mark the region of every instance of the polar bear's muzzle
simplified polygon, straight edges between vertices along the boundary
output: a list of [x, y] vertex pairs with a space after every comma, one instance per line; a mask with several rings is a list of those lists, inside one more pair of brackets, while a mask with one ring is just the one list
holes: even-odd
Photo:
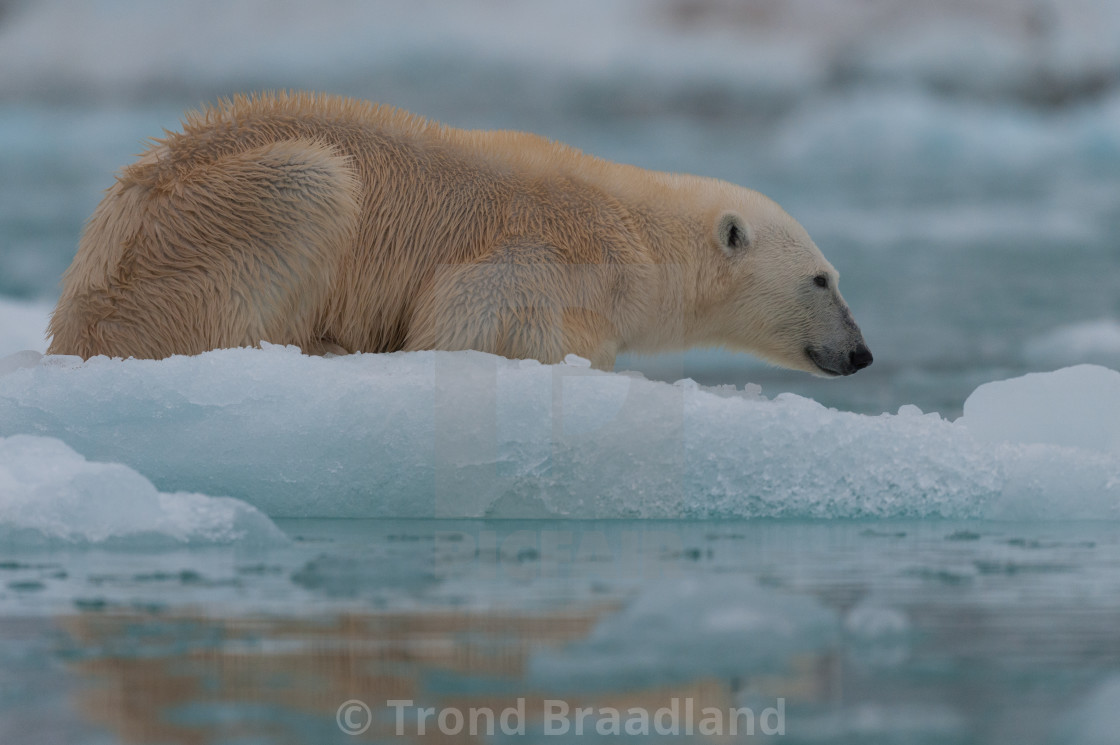
[[819, 348], [810, 346], [805, 349], [806, 355], [823, 374], [829, 376], [844, 376], [852, 374], [871, 365], [873, 361], [873, 355], [862, 339], [854, 348], [840, 350]]
[[810, 317], [817, 322], [809, 324], [809, 332], [804, 340], [803, 352], [810, 365], [806, 365], [811, 373], [828, 377], [847, 376], [867, 367], [873, 363], [873, 356], [865, 341], [862, 333], [849, 308], [833, 284], [831, 292], [810, 295], [812, 299], [808, 305]]

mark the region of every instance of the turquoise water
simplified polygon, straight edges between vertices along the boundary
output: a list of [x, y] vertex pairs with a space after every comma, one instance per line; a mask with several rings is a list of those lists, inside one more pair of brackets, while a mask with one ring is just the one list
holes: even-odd
[[[1120, 669], [1120, 534], [1114, 525], [931, 521], [584, 521], [280, 520], [292, 545], [268, 550], [216, 549], [152, 553], [68, 552], [5, 554], [0, 563], [4, 609], [0, 706], [7, 742], [388, 742], [396, 732], [394, 700], [443, 711], [518, 709], [528, 741], [564, 742], [544, 727], [562, 728], [564, 707], [647, 712], [692, 699], [697, 727], [702, 709], [783, 709], [784, 733], [772, 741], [799, 743], [1095, 743], [1117, 726], [1114, 692]], [[357, 739], [340, 731], [337, 709], [353, 699], [368, 705], [373, 725]], [[406, 708], [404, 734], [415, 736], [415, 709]], [[751, 741], [766, 741], [759, 718]], [[360, 708], [348, 721], [369, 724]], [[595, 740], [592, 717], [582, 738]], [[626, 715], [640, 728], [640, 713]]]

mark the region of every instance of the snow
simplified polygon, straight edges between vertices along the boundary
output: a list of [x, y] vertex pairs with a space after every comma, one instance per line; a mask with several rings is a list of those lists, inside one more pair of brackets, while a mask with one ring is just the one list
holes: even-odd
[[257, 510], [237, 500], [188, 493], [162, 494], [139, 473], [121, 464], [89, 462], [61, 441], [53, 438], [22, 435], [0, 438], [0, 545], [7, 549], [63, 545], [146, 549], [195, 545], [273, 543], [285, 540], [278, 528]]
[[89, 459], [124, 463], [164, 490], [228, 495], [246, 501], [273, 517], [430, 517], [717, 518], [721, 517], [1103, 519], [1120, 518], [1120, 425], [1106, 414], [1120, 408], [1120, 373], [1091, 365], [984, 385], [966, 402], [965, 416], [954, 423], [907, 405], [896, 414], [870, 416], [838, 411], [789, 393], [766, 399], [754, 385], [745, 390], [708, 389], [686, 380], [673, 385], [646, 380], [637, 374], [595, 372], [577, 357], [553, 366], [471, 352], [428, 352], [308, 358], [295, 348], [266, 345], [264, 349], [231, 349], [160, 361], [44, 356], [29, 352], [0, 361], [0, 434], [56, 437]]

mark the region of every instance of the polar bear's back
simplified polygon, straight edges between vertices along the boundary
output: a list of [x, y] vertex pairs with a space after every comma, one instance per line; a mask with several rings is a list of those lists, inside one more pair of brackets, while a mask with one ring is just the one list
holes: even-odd
[[297, 344], [306, 350], [389, 351], [404, 348], [418, 303], [441, 266], [475, 263], [506, 241], [553, 235], [570, 263], [599, 263], [612, 232], [625, 232], [623, 211], [611, 198], [584, 183], [581, 173], [611, 165], [527, 133], [458, 131], [393, 108], [350, 99], [310, 94], [273, 94], [229, 100], [188, 116], [180, 132], [169, 132], [121, 172], [87, 227], [74, 262], [64, 277], [62, 298], [51, 322], [53, 353], [151, 357], [268, 342]]

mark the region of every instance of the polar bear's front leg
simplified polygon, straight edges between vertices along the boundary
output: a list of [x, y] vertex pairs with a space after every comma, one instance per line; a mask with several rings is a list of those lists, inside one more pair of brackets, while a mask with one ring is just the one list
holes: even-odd
[[416, 305], [404, 349], [477, 350], [517, 359], [535, 359], [548, 364], [559, 363], [569, 353], [589, 359], [597, 369], [612, 370], [617, 348], [610, 323], [595, 306], [603, 296], [601, 268], [569, 264], [553, 249], [543, 246], [520, 245], [499, 250], [490, 260], [478, 264], [440, 265]]
[[593, 368], [606, 371], [613, 371], [619, 344], [612, 338], [613, 330], [611, 324], [595, 310], [569, 307], [564, 309], [563, 316], [562, 348], [564, 355], [573, 354], [589, 360]]

